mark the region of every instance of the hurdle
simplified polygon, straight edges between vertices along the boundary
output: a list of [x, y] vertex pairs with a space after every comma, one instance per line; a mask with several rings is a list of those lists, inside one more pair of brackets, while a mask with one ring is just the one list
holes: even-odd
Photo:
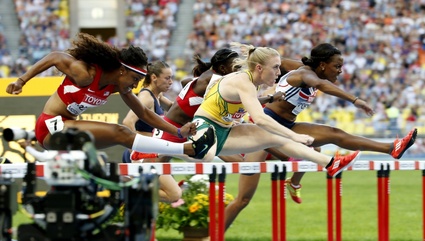
[[[155, 168], [158, 174], [188, 175], [195, 174], [210, 174], [210, 181], [215, 181], [215, 175], [219, 174], [219, 186], [218, 195], [223, 195], [225, 186], [225, 174], [271, 173], [272, 184], [272, 241], [282, 241], [286, 240], [286, 220], [285, 222], [286, 210], [285, 203], [286, 197], [285, 178], [286, 172], [324, 172], [326, 169], [314, 163], [306, 161], [292, 162], [268, 161], [266, 162], [236, 163], [222, 163], [218, 162], [204, 163], [182, 163], [178, 162], [170, 163], [135, 163], [129, 164], [119, 163], [119, 169], [120, 175], [128, 175], [135, 176], [139, 175], [139, 167], [146, 169]], [[389, 199], [390, 189], [389, 185], [390, 181], [389, 175], [391, 170], [422, 170], [423, 220], [423, 237], [425, 240], [425, 161], [413, 160], [408, 160], [402, 161], [358, 161], [346, 171], [368, 171], [372, 170], [377, 171], [378, 213], [378, 239], [384, 241], [389, 240]], [[328, 189], [327, 197], [328, 201], [328, 240], [333, 241], [335, 232], [337, 241], [342, 240], [341, 195], [342, 197], [342, 174], [335, 178], [335, 193], [333, 193], [333, 178], [329, 177], [327, 181]], [[214, 207], [215, 209], [211, 206], [216, 218], [210, 220], [210, 237], [212, 241], [224, 241], [224, 204], [218, 204], [225, 199], [221, 196]], [[18, 164], [4, 164], [0, 165], [0, 173], [7, 173], [14, 178], [23, 178], [26, 172], [26, 163]], [[44, 163], [37, 163], [36, 168], [36, 177], [44, 177], [47, 168]], [[211, 200], [211, 195], [216, 196], [215, 189], [210, 189], [210, 202], [215, 202], [215, 198]], [[333, 197], [335, 197], [335, 214], [333, 210]]]
[[272, 216], [272, 241], [286, 240], [286, 197], [286, 187], [285, 183], [286, 177], [286, 166], [283, 166], [280, 172], [278, 165], [274, 165], [274, 171], [271, 175], [271, 198], [272, 202], [271, 204], [272, 210], [271, 208]]
[[[209, 176], [209, 199], [210, 207], [209, 212], [210, 224], [209, 228], [210, 240], [224, 241], [225, 226], [224, 222], [225, 208], [224, 202], [225, 196], [225, 183], [226, 171], [224, 165], [221, 172], [218, 175], [218, 195], [216, 195], [216, 179], [217, 172], [216, 167], [213, 167], [212, 172]], [[219, 198], [216, 201], [216, 196]]]

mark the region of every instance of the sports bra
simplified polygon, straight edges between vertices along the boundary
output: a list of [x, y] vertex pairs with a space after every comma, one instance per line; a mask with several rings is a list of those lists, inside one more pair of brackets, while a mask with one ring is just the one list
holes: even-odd
[[275, 90], [276, 92], [280, 91], [286, 94], [283, 99], [295, 106], [292, 111], [293, 115], [298, 115], [301, 111], [307, 108], [312, 103], [315, 98], [317, 94], [317, 88], [311, 87], [296, 87], [292, 86], [287, 82], [287, 78], [292, 71], [291, 71], [286, 74], [280, 78]]
[[[152, 132], [154, 128], [143, 121], [139, 119], [135, 124], [135, 128], [137, 131], [146, 132]], [[152, 92], [148, 89], [144, 89], [141, 89], [139, 93], [143, 91], [148, 91], [154, 100], [154, 112], [160, 116], [164, 114], [164, 110], [161, 108], [160, 104], [157, 99]]]
[[[201, 108], [212, 116], [214, 120], [222, 124], [227, 125], [232, 125], [233, 121], [241, 118], [247, 113], [242, 103], [243, 102], [233, 102], [225, 100], [221, 95], [219, 91], [220, 84], [224, 77], [222, 77], [218, 82], [214, 84], [205, 96], [204, 101], [199, 108]], [[249, 71], [245, 71], [249, 76], [250, 80], [253, 82], [252, 75]]]
[[179, 106], [187, 116], [192, 117], [194, 116], [194, 114], [203, 101], [203, 96], [201, 96], [197, 95], [194, 91], [194, 85], [195, 85], [198, 78], [195, 78], [195, 79], [186, 84], [182, 90], [181, 90], [176, 99], [177, 103]]
[[84, 112], [87, 108], [91, 108], [96, 107], [103, 105], [107, 102], [107, 99], [113, 92], [116, 86], [112, 85], [108, 85], [101, 89], [98, 88], [100, 79], [102, 74], [102, 70], [97, 66], [95, 66], [96, 72], [93, 82], [87, 86], [83, 87], [76, 86], [67, 75], [59, 87], [58, 86], [57, 92], [60, 98], [66, 105], [67, 111], [73, 115], [77, 116]]

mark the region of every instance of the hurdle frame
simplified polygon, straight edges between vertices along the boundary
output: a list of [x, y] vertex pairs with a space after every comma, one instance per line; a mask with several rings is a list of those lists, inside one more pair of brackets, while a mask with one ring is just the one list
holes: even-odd
[[[288, 172], [321, 172], [326, 171], [326, 169], [314, 163], [306, 161], [292, 162], [268, 161], [266, 162], [234, 163], [222, 163], [218, 162], [204, 163], [182, 163], [178, 162], [172, 163], [133, 163], [129, 164], [119, 163], [119, 169], [120, 175], [138, 175], [140, 166], [145, 169], [155, 168], [158, 174], [173, 174], [177, 175], [198, 174], [212, 174], [214, 169], [221, 171], [216, 174], [268, 173], [279, 172], [277, 173]], [[396, 160], [380, 161], [357, 161], [354, 165], [347, 169], [347, 171], [386, 171], [383, 174], [384, 185], [380, 186], [382, 183], [378, 181], [379, 194], [383, 193], [386, 199], [378, 200], [378, 202], [383, 202], [385, 210], [389, 210], [389, 194], [390, 190], [389, 181], [389, 174], [391, 170], [422, 170], [423, 222], [423, 238], [425, 241], [425, 161], [419, 160], [406, 160], [400, 161]], [[4, 164], [0, 165], [0, 173], [5, 173], [14, 178], [23, 178], [26, 172], [27, 163], [20, 163], [18, 164]], [[389, 231], [388, 227], [389, 223], [389, 211], [386, 212], [377, 210], [384, 213], [382, 223], [378, 223], [378, 239], [384, 241], [389, 240]], [[286, 240], [285, 230], [285, 225], [276, 225], [279, 229], [277, 232], [273, 231], [273, 235], [277, 234], [278, 238], [272, 240], [281, 241]], [[43, 177], [47, 167], [44, 163], [36, 163], [36, 177]], [[342, 235], [341, 231], [342, 221], [339, 216], [336, 226], [337, 233], [336, 240], [342, 240]], [[328, 240], [333, 240], [333, 220], [331, 225], [329, 221], [328, 230]], [[284, 179], [281, 186], [280, 196], [285, 197], [281, 200], [286, 200], [286, 188], [285, 190]], [[286, 223], [284, 220], [285, 213], [279, 212], [280, 217], [277, 218], [279, 224]], [[342, 193], [342, 181], [338, 180], [336, 187]], [[210, 239], [216, 241], [225, 240], [217, 234], [216, 239]], [[340, 194], [335, 194], [336, 199], [340, 198]], [[221, 191], [221, 193], [224, 189], [224, 180]], [[334, 196], [328, 194], [328, 198]], [[342, 208], [338, 206], [337, 210]]]

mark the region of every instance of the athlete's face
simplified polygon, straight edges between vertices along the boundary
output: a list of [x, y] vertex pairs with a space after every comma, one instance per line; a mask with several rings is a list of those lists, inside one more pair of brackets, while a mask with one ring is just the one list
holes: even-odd
[[264, 84], [268, 86], [273, 86], [276, 80], [280, 75], [281, 74], [280, 67], [281, 63], [280, 56], [272, 56], [266, 64], [262, 65], [261, 66], [260, 71], [262, 82], [262, 84]]
[[342, 73], [343, 59], [341, 55], [334, 55], [333, 57], [332, 55], [330, 62], [326, 63], [322, 62], [319, 71], [322, 71], [322, 73], [321, 73], [326, 80], [327, 78], [330, 82], [334, 83], [337, 81], [337, 77]]
[[171, 89], [171, 88], [173, 81], [172, 76], [173, 78], [173, 72], [171, 68], [163, 68], [161, 74], [159, 74], [159, 76], [154, 75], [153, 81], [156, 85], [160, 92], [166, 92]]
[[[122, 93], [127, 93], [131, 91], [137, 87], [140, 81], [144, 79], [145, 77], [146, 76], [139, 73], [126, 68], [123, 68], [121, 72], [120, 73], [119, 88], [119, 92]], [[146, 69], [146, 65], [145, 67], [144, 65], [142, 69]]]

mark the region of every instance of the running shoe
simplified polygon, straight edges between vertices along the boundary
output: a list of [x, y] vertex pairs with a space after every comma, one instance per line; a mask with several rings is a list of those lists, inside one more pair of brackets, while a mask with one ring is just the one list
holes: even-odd
[[211, 125], [206, 132], [197, 140], [194, 140], [190, 138], [192, 141], [192, 146], [195, 152], [195, 155], [191, 156], [192, 157], [198, 159], [203, 159], [208, 152], [211, 147], [216, 143], [216, 134], [214, 129]]
[[393, 146], [393, 150], [391, 152], [391, 156], [396, 159], [400, 159], [408, 148], [414, 144], [417, 134], [417, 130], [416, 128], [412, 130], [404, 137], [405, 138], [399, 139], [397, 138], [394, 142]]
[[298, 188], [296, 188], [292, 185], [291, 180], [291, 178], [287, 178], [285, 181], [286, 186], [293, 201], [299, 204], [303, 203], [302, 202], [301, 195], [301, 183]]
[[158, 154], [156, 153], [148, 153], [138, 152], [133, 150], [130, 155], [131, 162], [132, 161], [143, 161], [143, 159], [154, 158], [158, 158]]
[[352, 153], [344, 156], [339, 155], [338, 151], [334, 156], [332, 165], [329, 167], [327, 167], [328, 174], [333, 177], [334, 177], [341, 172], [345, 170], [354, 164], [356, 160], [360, 157], [360, 151], [356, 151]]

